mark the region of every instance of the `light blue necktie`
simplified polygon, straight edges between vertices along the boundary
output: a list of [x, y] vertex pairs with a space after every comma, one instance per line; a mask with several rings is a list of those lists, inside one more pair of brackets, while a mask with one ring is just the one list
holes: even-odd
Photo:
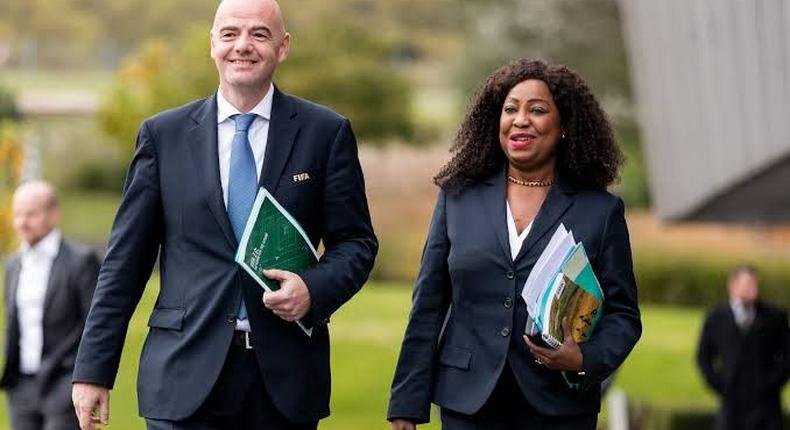
[[[242, 114], [230, 116], [235, 122], [236, 128], [232, 143], [229, 176], [227, 210], [236, 239], [240, 241], [242, 236], [257, 193], [257, 183], [256, 164], [248, 136], [250, 126], [257, 116], [256, 114]], [[243, 297], [241, 302], [238, 314], [238, 319], [243, 320], [247, 319], [247, 311]]]

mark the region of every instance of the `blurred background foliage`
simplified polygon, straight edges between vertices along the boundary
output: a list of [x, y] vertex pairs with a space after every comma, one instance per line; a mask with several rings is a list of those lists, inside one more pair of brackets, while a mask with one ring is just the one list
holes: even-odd
[[14, 94], [0, 85], [0, 257], [4, 256], [7, 252], [11, 250], [16, 241], [12, 229], [12, 222], [11, 199], [14, 189], [18, 183], [21, 175], [22, 165], [24, 160], [23, 155], [21, 137], [17, 121], [21, 118], [16, 106]]

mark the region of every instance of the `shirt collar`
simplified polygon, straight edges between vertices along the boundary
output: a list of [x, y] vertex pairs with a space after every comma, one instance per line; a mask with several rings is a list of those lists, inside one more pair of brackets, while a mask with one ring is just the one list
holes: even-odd
[[23, 242], [21, 247], [22, 253], [35, 252], [43, 254], [53, 260], [59, 251], [61, 240], [61, 233], [59, 229], [56, 228], [51, 231], [43, 238], [39, 242], [32, 246], [24, 242]]
[[[233, 115], [241, 114], [241, 112], [223, 97], [221, 90], [217, 90], [217, 119], [218, 123], [222, 123]], [[274, 87], [271, 83], [269, 89], [264, 98], [254, 107], [247, 113], [253, 113], [267, 120], [270, 120], [272, 107]]]

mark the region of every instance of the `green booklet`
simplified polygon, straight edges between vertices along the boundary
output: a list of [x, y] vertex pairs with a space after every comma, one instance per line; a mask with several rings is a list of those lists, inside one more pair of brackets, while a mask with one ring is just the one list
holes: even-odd
[[[276, 269], [299, 273], [316, 264], [319, 257], [309, 238], [300, 225], [274, 198], [265, 188], [261, 187], [258, 192], [234, 260], [267, 291], [272, 292], [279, 289], [279, 283], [263, 276], [263, 270]], [[307, 327], [300, 321], [296, 321], [304, 332], [310, 337], [312, 329]]]

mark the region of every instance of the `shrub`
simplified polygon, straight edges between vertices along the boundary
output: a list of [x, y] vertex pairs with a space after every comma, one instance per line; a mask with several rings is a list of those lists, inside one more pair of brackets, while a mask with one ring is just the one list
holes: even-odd
[[[275, 81], [283, 90], [325, 104], [351, 119], [356, 134], [363, 143], [394, 138], [410, 139], [414, 133], [411, 116], [411, 84], [389, 66], [389, 46], [374, 32], [342, 22], [332, 22], [331, 26], [339, 25], [344, 28], [326, 28], [311, 31], [303, 39], [295, 34], [288, 60], [278, 70]], [[100, 113], [101, 126], [120, 146], [127, 160], [131, 157], [135, 136], [142, 120], [158, 112], [214, 93], [217, 88], [217, 72], [209, 55], [209, 37], [206, 27], [195, 27], [174, 42], [154, 39], [148, 41], [140, 52], [126, 60], [105, 98]]]
[[[740, 258], [720, 256], [711, 256], [705, 257], [695, 254], [666, 250], [653, 250], [641, 249], [634, 252], [634, 269], [637, 279], [640, 302], [703, 306], [708, 306], [726, 298], [726, 279], [732, 267], [743, 262]], [[760, 274], [760, 287], [762, 296], [768, 300], [783, 306], [790, 306], [790, 291], [787, 287], [790, 276], [790, 267], [783, 261], [766, 259], [753, 262]]]
[[15, 235], [12, 230], [11, 205], [11, 197], [20, 177], [23, 160], [23, 155], [17, 127], [9, 121], [0, 121], [0, 256], [11, 250], [15, 243]]
[[0, 121], [7, 120], [18, 121], [21, 115], [17, 108], [15, 95], [10, 91], [1, 86], [0, 87]]

